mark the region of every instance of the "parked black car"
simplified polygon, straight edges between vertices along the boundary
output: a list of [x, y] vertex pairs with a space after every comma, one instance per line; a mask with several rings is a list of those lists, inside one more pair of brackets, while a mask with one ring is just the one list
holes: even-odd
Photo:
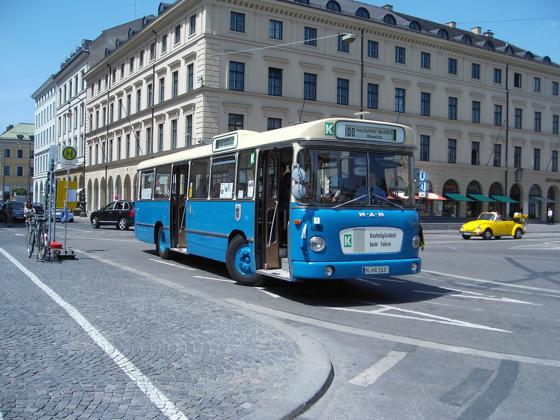
[[13, 222], [24, 221], [24, 203], [11, 201], [0, 204], [0, 218], [3, 222], [7, 222], [7, 208], [10, 207], [12, 211], [13, 218]]
[[90, 215], [90, 220], [93, 228], [97, 229], [102, 225], [114, 225], [121, 230], [127, 230], [129, 227], [134, 225], [134, 202], [130, 201], [116, 201], [108, 204], [102, 209], [94, 211]]

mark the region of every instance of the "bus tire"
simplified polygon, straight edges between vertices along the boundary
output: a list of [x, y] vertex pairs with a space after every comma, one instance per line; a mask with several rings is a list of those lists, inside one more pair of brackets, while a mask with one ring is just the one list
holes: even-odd
[[250, 248], [247, 241], [240, 235], [236, 235], [230, 242], [227, 249], [226, 264], [228, 272], [231, 278], [241, 285], [246, 286], [261, 286], [264, 282], [264, 277], [253, 271], [254, 261], [251, 261], [252, 257]]
[[170, 251], [167, 245], [165, 231], [163, 226], [159, 226], [157, 233], [156, 240], [156, 248], [157, 252], [162, 259], [166, 259], [166, 260], [170, 258]]

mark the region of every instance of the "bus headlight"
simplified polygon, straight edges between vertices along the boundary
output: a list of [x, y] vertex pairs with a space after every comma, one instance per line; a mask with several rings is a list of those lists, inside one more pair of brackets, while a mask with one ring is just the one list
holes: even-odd
[[314, 252], [320, 252], [324, 250], [326, 245], [325, 241], [322, 237], [314, 236], [315, 237], [311, 237], [309, 241], [310, 247]]
[[420, 237], [419, 235], [415, 235], [412, 239], [412, 247], [414, 248], [418, 248], [420, 244]]

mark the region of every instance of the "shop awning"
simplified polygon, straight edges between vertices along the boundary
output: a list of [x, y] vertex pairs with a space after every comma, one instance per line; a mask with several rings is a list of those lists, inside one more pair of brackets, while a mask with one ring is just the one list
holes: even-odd
[[474, 201], [474, 200], [459, 193], [446, 193], [445, 195], [449, 198], [455, 201], [461, 201], [470, 202]]
[[431, 192], [429, 192], [426, 198], [429, 200], [446, 201], [446, 198], [438, 194]]
[[496, 200], [494, 200], [491, 198], [481, 194], [469, 194], [470, 197], [473, 198], [478, 201], [483, 202], [496, 202]]
[[538, 196], [530, 196], [529, 198], [529, 202], [542, 202], [543, 200], [543, 198]]
[[546, 203], [554, 203], [557, 201], [550, 199], [546, 199]]
[[503, 195], [493, 195], [490, 197], [497, 201], [504, 203], [517, 203], [519, 202], [507, 196]]

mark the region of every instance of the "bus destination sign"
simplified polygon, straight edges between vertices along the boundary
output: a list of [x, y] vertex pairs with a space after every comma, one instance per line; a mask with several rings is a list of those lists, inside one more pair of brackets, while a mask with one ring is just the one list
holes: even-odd
[[402, 127], [390, 126], [364, 122], [347, 122], [341, 121], [336, 124], [335, 130], [337, 138], [352, 140], [359, 140], [385, 142], [398, 143], [404, 142], [404, 130]]

